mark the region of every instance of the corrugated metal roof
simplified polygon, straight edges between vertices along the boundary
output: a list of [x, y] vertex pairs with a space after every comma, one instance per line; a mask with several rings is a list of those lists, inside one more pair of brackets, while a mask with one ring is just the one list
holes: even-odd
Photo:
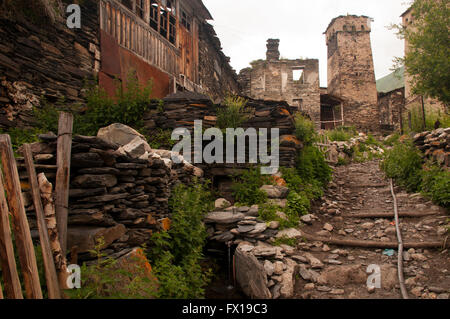
[[388, 75], [376, 81], [377, 91], [380, 93], [387, 93], [395, 90], [401, 88], [405, 87], [405, 80], [404, 76], [405, 68], [404, 66], [399, 69]]

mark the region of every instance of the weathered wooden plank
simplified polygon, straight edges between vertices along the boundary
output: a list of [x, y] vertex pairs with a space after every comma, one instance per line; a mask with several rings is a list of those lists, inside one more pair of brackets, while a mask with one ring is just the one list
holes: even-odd
[[57, 225], [63, 253], [65, 254], [67, 250], [67, 234], [68, 212], [69, 190], [70, 169], [72, 140], [73, 120], [73, 115], [65, 112], [60, 112], [58, 131], [57, 152], [57, 164], [58, 168], [56, 178], [56, 184], [55, 188], [56, 196], [56, 211]]
[[26, 168], [28, 173], [29, 179], [36, 217], [42, 251], [43, 261], [46, 280], [49, 299], [61, 299], [61, 293], [59, 286], [56, 270], [50, 245], [46, 221], [45, 220], [44, 212], [41, 200], [41, 196], [36, 174], [36, 170], [34, 166], [33, 157], [30, 144], [25, 144], [23, 148], [23, 154], [25, 161]]
[[17, 269], [16, 262], [14, 256], [14, 251], [11, 233], [9, 217], [9, 211], [5, 195], [3, 176], [2, 171], [0, 167], [0, 260], [2, 269], [5, 293], [6, 297], [10, 299], [23, 299], [22, 291]]
[[61, 289], [67, 289], [67, 280], [68, 276], [67, 267], [67, 263], [65, 255], [63, 255], [59, 238], [57, 227], [55, 208], [53, 197], [52, 189], [52, 185], [47, 179], [45, 173], [40, 173], [38, 176], [38, 182], [44, 211], [45, 219], [50, 240], [50, 244], [53, 255], [55, 265]]
[[12, 148], [11, 140], [9, 135], [0, 135], [0, 154], [5, 175], [5, 185], [14, 228], [15, 241], [23, 275], [26, 297], [30, 299], [42, 299], [42, 294], [39, 277], [34, 248], [23, 202], [19, 176]]
[[4, 299], [3, 294], [1, 283], [0, 284], [0, 299]]

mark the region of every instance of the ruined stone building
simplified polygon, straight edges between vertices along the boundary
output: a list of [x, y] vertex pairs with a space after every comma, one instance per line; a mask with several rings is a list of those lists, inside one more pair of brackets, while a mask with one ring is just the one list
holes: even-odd
[[[99, 85], [113, 95], [116, 81], [124, 83], [130, 71], [134, 71], [140, 83], [144, 84], [149, 80], [153, 80], [153, 97], [162, 98], [173, 92], [185, 90], [203, 93], [215, 98], [223, 97], [229, 92], [239, 92], [236, 72], [232, 69], [213, 28], [207, 21], [213, 19], [201, 0], [86, 0], [81, 3], [81, 29], [70, 29], [66, 24], [66, 6], [73, 1], [63, 0], [51, 0], [52, 6], [50, 10], [56, 10], [52, 20], [44, 14], [49, 10], [36, 10], [34, 16], [28, 16], [22, 0], [15, 7], [0, 11], [0, 128], [4, 128], [25, 125], [31, 121], [29, 110], [40, 104], [41, 96], [53, 103], [63, 96], [67, 103], [82, 102], [86, 79], [98, 77]], [[35, 0], [32, 4], [34, 10], [50, 1]]]
[[378, 103], [380, 118], [381, 130], [388, 131], [398, 130], [402, 128], [403, 118], [405, 110], [405, 68], [403, 67], [390, 74], [378, 80], [377, 79]]
[[239, 82], [241, 86], [243, 95], [256, 99], [279, 101], [286, 101], [292, 106], [296, 106], [298, 110], [307, 112], [319, 128], [320, 124], [320, 95], [319, 72], [319, 61], [316, 59], [298, 59], [292, 60], [284, 59], [280, 59], [279, 44], [279, 40], [270, 38], [267, 42], [267, 55], [265, 60], [259, 60], [251, 63], [251, 67], [241, 70], [239, 77]]
[[373, 57], [370, 39], [371, 27], [371, 18], [364, 16], [347, 15], [338, 17], [332, 20], [325, 32], [328, 51], [328, 83], [327, 94], [332, 97], [336, 98], [343, 101], [341, 110], [336, 110], [335, 114], [341, 114], [342, 125], [349, 126], [354, 126], [359, 129], [376, 131], [379, 130], [380, 120], [377, 102], [377, 92], [375, 79]]

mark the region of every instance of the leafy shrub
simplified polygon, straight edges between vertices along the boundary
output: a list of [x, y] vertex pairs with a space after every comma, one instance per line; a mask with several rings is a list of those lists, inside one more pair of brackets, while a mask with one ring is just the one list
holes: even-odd
[[392, 146], [396, 143], [397, 143], [400, 137], [400, 134], [396, 133], [393, 134], [382, 143], [387, 146]]
[[172, 132], [171, 130], [167, 130], [159, 129], [159, 133], [151, 135], [144, 134], [149, 144], [152, 149], [171, 149], [176, 143], [177, 142], [171, 139]]
[[422, 160], [418, 150], [414, 146], [412, 140], [408, 140], [397, 144], [390, 150], [386, 151], [381, 167], [386, 173], [387, 177], [395, 179], [398, 183], [409, 191], [415, 192], [419, 190], [422, 178], [421, 179]]
[[444, 171], [437, 165], [432, 165], [432, 166], [424, 168], [422, 175], [422, 193], [428, 197], [430, 197], [435, 204], [448, 208], [450, 207], [450, 172]]
[[262, 175], [260, 169], [257, 167], [252, 167], [247, 170], [239, 176], [234, 176], [234, 182], [232, 186], [233, 195], [236, 201], [241, 204], [248, 205], [262, 204], [266, 202], [267, 198], [267, 194], [259, 189], [264, 185], [269, 185], [273, 183], [270, 178], [270, 177], [266, 175]]
[[246, 106], [248, 101], [242, 97], [229, 95], [225, 98], [224, 105], [217, 110], [217, 126], [222, 129], [233, 128], [238, 128], [249, 119], [249, 111]]
[[297, 171], [299, 175], [304, 181], [309, 182], [316, 180], [324, 187], [328, 184], [331, 179], [332, 170], [326, 162], [324, 156], [318, 148], [314, 146], [305, 146], [298, 156], [296, 165]]
[[81, 268], [82, 280], [80, 289], [66, 290], [65, 292], [71, 299], [144, 299], [155, 298], [157, 287], [157, 282], [148, 278], [148, 272], [142, 260], [136, 257], [136, 261], [133, 261], [133, 266], [127, 269], [118, 265], [118, 260], [108, 257], [101, 251], [105, 243], [103, 238], [99, 238], [95, 247], [90, 253], [98, 259], [92, 264], [88, 266], [85, 262]]
[[333, 130], [327, 132], [327, 135], [331, 142], [332, 141], [344, 141], [342, 142], [348, 141], [353, 137], [356, 135], [356, 130], [352, 127], [340, 127]]
[[[277, 221], [280, 223], [279, 229], [289, 228], [298, 226], [299, 220], [298, 214], [292, 210], [284, 209], [279, 206], [268, 203], [266, 203], [259, 206], [259, 217], [266, 222]], [[287, 220], [281, 217], [276, 213], [281, 212], [285, 213]]]
[[175, 186], [169, 203], [172, 213], [172, 222], [170, 230], [152, 235], [152, 245], [148, 251], [149, 260], [153, 266], [154, 272], [159, 282], [158, 298], [192, 299], [204, 297], [204, 287], [209, 283], [210, 271], [201, 268], [200, 262], [203, 258], [203, 248], [206, 242], [207, 234], [202, 221], [206, 213], [213, 209], [212, 199], [205, 184], [194, 183], [191, 187], [181, 185]]
[[287, 201], [287, 208], [286, 212], [290, 213], [294, 216], [298, 217], [299, 216], [307, 215], [311, 206], [310, 199], [306, 193], [302, 192], [298, 193], [294, 191], [291, 191], [288, 196]]
[[295, 133], [296, 137], [306, 145], [310, 145], [311, 143], [315, 141], [316, 137], [315, 127], [314, 122], [313, 122], [309, 119], [305, 117], [300, 113], [298, 113], [295, 118]]

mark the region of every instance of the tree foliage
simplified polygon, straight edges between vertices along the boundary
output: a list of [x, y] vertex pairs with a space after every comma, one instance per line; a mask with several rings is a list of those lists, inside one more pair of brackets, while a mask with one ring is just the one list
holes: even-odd
[[404, 37], [408, 43], [409, 49], [404, 59], [398, 59], [405, 64], [408, 71], [412, 78], [411, 82], [414, 94], [423, 95], [435, 98], [448, 105], [450, 101], [450, 62], [449, 58], [450, 48], [449, 27], [450, 23], [449, 4], [450, 0], [415, 0], [411, 7], [413, 18], [413, 22], [408, 26], [395, 26], [399, 31], [400, 36]]

